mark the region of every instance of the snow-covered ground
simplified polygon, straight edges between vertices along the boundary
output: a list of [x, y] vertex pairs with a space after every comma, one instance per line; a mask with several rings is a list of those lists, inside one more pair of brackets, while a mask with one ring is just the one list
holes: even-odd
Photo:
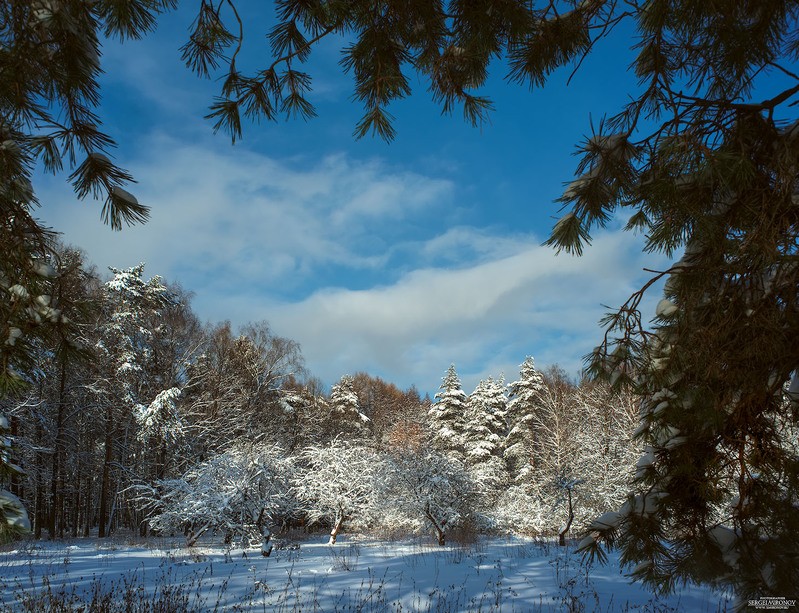
[[607, 566], [586, 567], [572, 547], [560, 548], [555, 544], [518, 538], [481, 540], [472, 544], [441, 547], [419, 540], [390, 542], [344, 535], [334, 547], [328, 546], [322, 536], [278, 541], [279, 547], [267, 559], [257, 550], [229, 549], [220, 545], [208, 544], [187, 549], [176, 540], [88, 539], [54, 542], [38, 541], [6, 546], [0, 550], [0, 611], [76, 610], [84, 602], [93, 611], [287, 611], [437, 612], [634, 611], [668, 611], [713, 612], [731, 609], [726, 599], [706, 589], [687, 588], [669, 598], [659, 598], [631, 583], [620, 573], [614, 556]]

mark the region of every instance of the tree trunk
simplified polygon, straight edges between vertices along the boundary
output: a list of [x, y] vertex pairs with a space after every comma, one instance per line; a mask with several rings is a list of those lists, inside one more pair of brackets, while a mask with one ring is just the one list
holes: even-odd
[[[44, 471], [44, 462], [42, 461], [41, 452], [36, 452], [34, 456], [35, 458], [34, 472], [36, 480], [35, 491], [34, 535], [36, 539], [40, 539], [42, 534], [42, 524], [45, 516], [44, 507], [44, 489], [42, 483], [42, 478]], [[41, 420], [37, 419], [35, 429], [37, 445], [42, 445], [43, 427], [42, 429]]]
[[82, 502], [81, 495], [81, 488], [82, 474], [79, 467], [78, 467], [75, 479], [74, 498], [71, 511], [72, 515], [71, 520], [71, 538], [77, 538], [80, 521], [80, 510]]
[[89, 537], [91, 530], [94, 510], [93, 505], [93, 484], [94, 478], [90, 475], [86, 480], [86, 491], [84, 495], [84, 526], [83, 537]]
[[425, 516], [427, 517], [434, 529], [437, 538], [438, 546], [445, 546], [445, 533], [443, 524], [440, 526], [429, 510], [429, 507], [426, 507], [424, 511]]
[[117, 497], [118, 496], [114, 495], [108, 519], [106, 525], [106, 535], [109, 537], [113, 530], [112, 529], [115, 517], [117, 506]]
[[[20, 474], [13, 472], [10, 477], [10, 485], [9, 487], [10, 491], [21, 499], [25, 499], [24, 484], [24, 480]], [[13, 440], [20, 436], [19, 429], [19, 417], [13, 416], [9, 416], [10, 428], [10, 435]]]
[[209, 524], [205, 524], [200, 528], [195, 531], [191, 527], [186, 535], [186, 546], [190, 548], [194, 546], [199, 539], [209, 527]]
[[102, 538], [106, 536], [106, 520], [108, 513], [108, 501], [110, 493], [110, 467], [112, 459], [112, 433], [113, 417], [111, 404], [106, 409], [105, 427], [104, 458], [100, 498], [99, 523], [99, 529], [98, 536]]
[[66, 360], [62, 358], [59, 376], [59, 392], [58, 396], [56, 426], [51, 474], [50, 509], [51, 513], [48, 528], [51, 539], [56, 539], [59, 528], [63, 529], [59, 521], [63, 503], [61, 489], [61, 459], [64, 451], [63, 432], [65, 405], [66, 367]]
[[261, 530], [262, 535], [261, 554], [265, 557], [269, 557], [272, 551], [273, 547], [271, 543], [271, 531], [265, 525]]
[[79, 460], [79, 465], [87, 470], [84, 477], [85, 490], [83, 496], [82, 522], [83, 528], [83, 537], [89, 537], [94, 522], [95, 504], [95, 490], [94, 486], [97, 481], [97, 476], [93, 441], [87, 437], [84, 442], [84, 454]]
[[337, 536], [344, 522], [345, 518], [342, 514], [342, 516], [337, 517], [333, 529], [331, 530], [329, 544], [330, 545], [336, 544]]
[[572, 522], [574, 518], [572, 498], [571, 489], [567, 489], [568, 503], [568, 509], [569, 511], [568, 520], [564, 528], [559, 534], [559, 546], [565, 546], [565, 536], [568, 532], [571, 526]]

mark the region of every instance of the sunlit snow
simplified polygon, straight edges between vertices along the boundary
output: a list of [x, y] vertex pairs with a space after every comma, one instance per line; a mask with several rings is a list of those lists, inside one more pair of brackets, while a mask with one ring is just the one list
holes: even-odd
[[29, 542], [6, 546], [0, 553], [0, 607], [13, 611], [25, 602], [44, 611], [54, 603], [49, 596], [82, 601], [101, 593], [121, 604], [133, 599], [136, 606], [156, 607], [169, 600], [186, 602], [189, 610], [286, 611], [434, 611], [452, 613], [472, 611], [523, 612], [568, 610], [568, 606], [580, 606], [580, 610], [623, 611], [724, 611], [731, 608], [726, 598], [705, 588], [684, 588], [670, 597], [656, 597], [621, 573], [614, 553], [607, 566], [587, 566], [572, 547], [558, 547], [551, 542], [517, 538], [498, 538], [440, 547], [425, 539], [390, 542], [346, 536], [331, 548], [322, 535], [297, 535], [293, 538], [276, 538], [272, 556], [262, 557], [259, 549], [232, 549], [210, 543], [192, 548], [178, 547], [178, 539], [79, 539], [61, 542]]

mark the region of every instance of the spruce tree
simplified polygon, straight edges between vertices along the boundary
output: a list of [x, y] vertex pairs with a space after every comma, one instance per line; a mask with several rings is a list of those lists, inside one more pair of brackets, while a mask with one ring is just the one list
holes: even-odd
[[503, 445], [503, 455], [512, 479], [519, 483], [526, 481], [533, 467], [536, 436], [533, 425], [535, 410], [541, 403], [541, 395], [544, 390], [544, 381], [540, 372], [535, 368], [534, 359], [528, 356], [520, 366], [520, 378], [508, 385], [508, 399], [506, 411], [507, 432]]
[[465, 450], [466, 413], [468, 404], [468, 398], [463, 390], [454, 364], [451, 364], [446, 374], [442, 379], [440, 390], [435, 396], [436, 401], [430, 407], [428, 414], [433, 444], [438, 450], [447, 452], [462, 460]]
[[355, 391], [353, 377], [349, 375], [343, 375], [339, 382], [331, 387], [329, 405], [331, 420], [331, 427], [336, 434], [344, 434], [352, 436], [365, 436], [368, 432], [369, 419], [360, 409], [358, 396]]
[[490, 377], [486, 380], [481, 380], [468, 399], [467, 419], [465, 429], [466, 462], [471, 465], [487, 462], [491, 458], [499, 458], [502, 452], [501, 446], [505, 433], [505, 413], [507, 400], [505, 396], [504, 380], [501, 376], [496, 382]]

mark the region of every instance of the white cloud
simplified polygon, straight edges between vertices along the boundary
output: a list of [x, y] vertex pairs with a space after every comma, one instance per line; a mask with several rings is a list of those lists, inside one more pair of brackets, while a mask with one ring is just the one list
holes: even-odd
[[278, 161], [242, 148], [215, 150], [205, 146], [188, 146], [163, 135], [151, 135], [142, 149], [147, 155], [129, 165], [139, 184], [131, 188], [140, 201], [151, 206], [151, 220], [144, 226], [130, 228], [120, 233], [110, 233], [99, 221], [99, 203], [77, 203], [66, 185], [46, 179], [41, 195], [45, 221], [64, 233], [66, 241], [85, 247], [98, 265], [128, 266], [146, 260], [151, 271], [197, 285], [198, 291], [204, 286], [229, 289], [239, 284], [290, 285], [321, 267], [336, 265], [354, 269], [379, 269], [390, 255], [375, 238], [402, 226], [399, 222], [423, 209], [433, 210], [447, 204], [453, 187], [449, 181], [385, 167], [379, 161], [359, 162], [334, 154], [313, 163]]
[[[560, 363], [572, 375], [579, 369], [582, 356], [590, 350], [602, 334], [596, 322], [604, 314], [601, 304], [620, 305], [639, 285], [644, 264], [639, 242], [627, 233], [599, 233], [587, 257], [556, 256], [550, 249], [538, 246], [520, 247], [515, 254], [456, 270], [430, 269], [413, 271], [393, 285], [366, 290], [324, 289], [297, 304], [271, 305], [267, 311], [276, 328], [300, 341], [311, 364], [317, 365], [318, 375], [331, 380], [346, 372], [365, 370], [378, 374], [392, 374], [399, 384], [416, 383], [421, 389], [431, 391], [450, 362], [460, 363], [465, 385], [473, 385], [477, 379], [504, 370], [508, 379], [514, 377], [516, 365], [530, 353], [542, 364]], [[504, 239], [494, 237], [500, 251]]]
[[486, 229], [481, 229], [465, 226], [458, 226], [448, 229], [443, 233], [423, 243], [420, 248], [420, 253], [431, 261], [455, 262], [462, 261], [466, 255], [479, 260], [510, 256], [535, 244], [538, 239], [533, 236], [511, 236], [503, 235], [502, 240], [497, 240], [497, 232]]

